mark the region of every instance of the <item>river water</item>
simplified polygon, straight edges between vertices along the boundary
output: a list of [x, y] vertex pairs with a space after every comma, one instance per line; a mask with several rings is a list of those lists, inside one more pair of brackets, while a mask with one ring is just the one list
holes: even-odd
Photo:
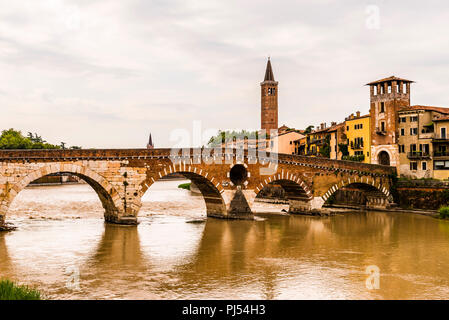
[[[182, 181], [165, 181], [155, 183], [144, 196], [139, 227], [125, 227], [104, 224], [101, 204], [93, 190], [85, 184], [27, 188], [17, 196], [6, 218], [18, 227], [17, 231], [0, 234], [0, 275], [39, 288], [49, 299], [445, 299], [449, 297], [449, 222], [415, 214], [378, 212], [361, 212], [341, 214], [325, 218], [286, 215], [281, 213], [282, 205], [256, 204], [257, 221], [230, 221], [205, 218], [205, 206], [202, 198], [177, 187]], [[367, 269], [379, 270], [379, 278], [374, 274], [368, 279]]]

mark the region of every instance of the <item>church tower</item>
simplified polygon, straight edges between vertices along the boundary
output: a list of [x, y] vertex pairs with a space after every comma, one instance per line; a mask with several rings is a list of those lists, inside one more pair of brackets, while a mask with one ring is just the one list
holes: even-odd
[[270, 58], [268, 58], [264, 80], [261, 84], [261, 129], [266, 131], [267, 134], [270, 134], [270, 130], [278, 130], [278, 82], [275, 81], [271, 65]]

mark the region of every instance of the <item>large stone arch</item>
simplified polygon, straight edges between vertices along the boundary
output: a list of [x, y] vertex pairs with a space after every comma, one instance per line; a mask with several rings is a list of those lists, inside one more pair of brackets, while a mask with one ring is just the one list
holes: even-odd
[[198, 168], [189, 164], [182, 163], [178, 165], [165, 166], [157, 173], [147, 177], [140, 185], [138, 197], [136, 205], [140, 208], [141, 204], [140, 199], [155, 182], [164, 177], [174, 173], [177, 173], [182, 175], [193, 182], [197, 186], [201, 193], [206, 204], [207, 216], [214, 217], [218, 217], [222, 218], [228, 215], [232, 199], [228, 199], [227, 195], [217, 178], [210, 174], [207, 170]]
[[390, 192], [389, 188], [383, 185], [382, 182], [377, 180], [370, 176], [356, 176], [344, 179], [330, 187], [326, 193], [321, 197], [324, 203], [336, 192], [341, 189], [347, 187], [352, 186], [358, 189], [363, 192], [367, 195], [367, 207], [374, 207], [385, 208], [389, 203]]
[[50, 174], [59, 173], [69, 173], [79, 177], [88, 183], [98, 195], [103, 207], [105, 210], [105, 220], [109, 222], [117, 222], [119, 219], [119, 212], [122, 211], [122, 202], [116, 189], [103, 177], [94, 171], [84, 166], [76, 164], [55, 163], [51, 163], [27, 174], [9, 188], [8, 189], [5, 196], [1, 201], [1, 205], [0, 216], [5, 216], [11, 204], [17, 195], [27, 186], [33, 181]]
[[305, 182], [302, 179], [299, 175], [291, 173], [288, 171], [281, 170], [281, 172], [276, 174], [271, 175], [261, 181], [261, 182], [256, 188], [256, 194], [258, 194], [263, 188], [272, 183], [282, 181], [282, 182], [286, 181], [291, 182], [296, 185], [300, 187], [304, 191], [308, 198], [313, 198], [312, 188]]
[[281, 172], [270, 176], [265, 179], [256, 187], [257, 195], [268, 185], [277, 184], [281, 186], [284, 190], [286, 196], [289, 202], [289, 212], [292, 213], [306, 212], [313, 209], [313, 192], [311, 187], [307, 183], [303, 181], [301, 177], [288, 171], [281, 170]]

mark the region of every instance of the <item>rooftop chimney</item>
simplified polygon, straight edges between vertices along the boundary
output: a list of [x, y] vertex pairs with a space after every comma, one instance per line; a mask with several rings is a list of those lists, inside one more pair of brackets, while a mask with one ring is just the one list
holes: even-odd
[[356, 114], [357, 117], [360, 117], [360, 111], [357, 111]]

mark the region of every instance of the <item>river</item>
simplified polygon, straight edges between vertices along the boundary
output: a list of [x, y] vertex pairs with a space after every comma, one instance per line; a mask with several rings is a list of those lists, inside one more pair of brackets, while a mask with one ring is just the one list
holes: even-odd
[[[103, 210], [95, 192], [86, 184], [37, 187], [27, 188], [17, 196], [6, 218], [19, 228], [16, 232], [0, 233], [0, 275], [39, 288], [48, 299], [445, 299], [449, 297], [449, 222], [415, 214], [378, 212], [358, 212], [341, 214], [325, 218], [288, 215], [281, 213], [282, 205], [256, 204], [256, 221], [230, 221], [215, 219], [205, 219], [205, 207], [203, 199], [177, 187], [182, 181], [162, 181], [154, 184], [143, 197], [139, 227], [106, 225], [103, 220]], [[378, 283], [371, 278], [367, 286], [367, 267], [379, 271]]]

